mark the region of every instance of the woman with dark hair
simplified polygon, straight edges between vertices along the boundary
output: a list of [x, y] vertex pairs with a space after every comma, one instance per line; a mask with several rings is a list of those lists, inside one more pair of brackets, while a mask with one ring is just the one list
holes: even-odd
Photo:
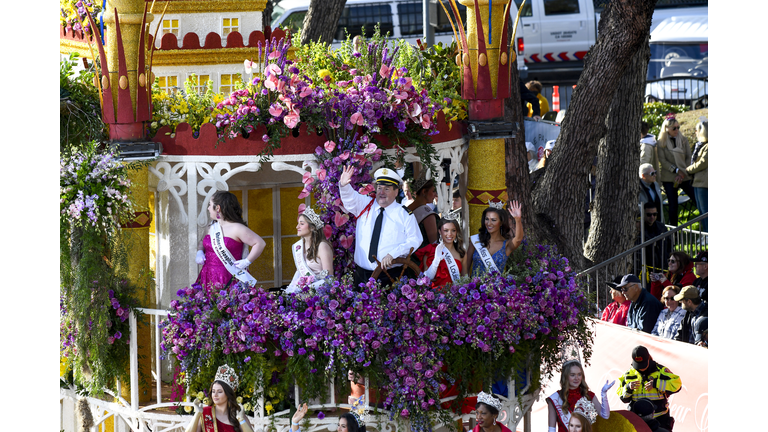
[[192, 420], [187, 427], [186, 432], [214, 431], [219, 432], [254, 432], [241, 407], [237, 403], [235, 394], [239, 381], [234, 369], [226, 365], [218, 367], [214, 381], [211, 387], [211, 399], [214, 405], [201, 408], [196, 404], [196, 413]]
[[580, 361], [573, 359], [565, 362], [562, 368], [560, 383], [561, 388], [546, 399], [548, 407], [548, 432], [569, 432], [568, 425], [572, 415], [580, 405], [579, 412], [593, 414], [595, 419], [598, 414], [607, 420], [610, 416], [610, 410], [607, 395], [607, 391], [614, 385], [615, 381], [605, 384], [601, 391], [602, 405], [594, 393], [590, 391], [584, 377], [584, 371]]
[[[198, 284], [208, 288], [218, 290], [226, 286], [231, 282], [233, 277], [246, 284], [253, 285], [257, 282], [246, 270], [248, 266], [260, 256], [266, 245], [265, 241], [258, 235], [248, 228], [242, 217], [242, 209], [234, 194], [226, 191], [217, 191], [212, 195], [208, 205], [208, 213], [211, 220], [207, 234], [198, 244], [196, 260], [197, 264], [203, 265], [197, 280]], [[242, 259], [244, 243], [252, 248], [246, 258]]]
[[435, 184], [432, 179], [426, 180], [426, 171], [424, 168], [418, 177], [412, 182], [412, 192], [414, 200], [407, 208], [411, 211], [417, 222], [422, 235], [423, 240], [419, 248], [422, 248], [437, 241], [439, 237], [437, 226], [437, 221], [438, 217], [431, 205], [437, 196]]
[[680, 124], [671, 113], [664, 121], [661, 126], [656, 147], [659, 161], [659, 172], [657, 181], [661, 182], [669, 202], [669, 217], [670, 225], [678, 225], [678, 189], [682, 189], [695, 204], [695, 195], [690, 176], [685, 169], [690, 165], [691, 155], [691, 149], [687, 139], [680, 131]]
[[652, 280], [650, 293], [660, 301], [664, 288], [671, 285], [675, 285], [682, 287], [693, 284], [696, 279], [693, 269], [694, 265], [691, 258], [687, 253], [680, 251], [676, 251], [671, 254], [668, 260], [668, 270], [663, 273], [652, 273], [650, 277]]
[[500, 400], [485, 392], [480, 392], [477, 397], [477, 403], [475, 407], [476, 415], [476, 425], [473, 430], [473, 432], [504, 432], [511, 432], [509, 428], [498, 422], [496, 420], [502, 408], [502, 404]]
[[418, 258], [427, 277], [432, 280], [432, 288], [440, 288], [449, 283], [454, 283], [462, 276], [466, 274], [465, 260], [467, 255], [464, 249], [460, 225], [451, 213], [446, 213], [445, 217], [440, 219], [438, 229], [440, 236], [440, 242], [430, 244], [413, 253]]
[[291, 248], [296, 267], [296, 271], [286, 291], [290, 294], [299, 290], [298, 284], [301, 277], [312, 276], [318, 282], [322, 281], [325, 277], [334, 273], [333, 264], [333, 250], [330, 244], [326, 239], [323, 230], [325, 225], [321, 219], [311, 207], [307, 207], [298, 217], [297, 234], [300, 238]]
[[[503, 203], [493, 203], [489, 201], [489, 207], [483, 211], [482, 217], [483, 223], [478, 234], [472, 235], [468, 250], [468, 257], [467, 268], [471, 270], [471, 275], [476, 276], [490, 271], [503, 272], [507, 259], [515, 249], [519, 247], [524, 237], [521, 208], [520, 204], [516, 201], [511, 201], [508, 210], [508, 215], [503, 209]], [[509, 241], [510, 226], [509, 221], [510, 216], [515, 220], [515, 237]]]
[[[337, 428], [337, 432], [366, 432], [364, 421], [357, 411], [353, 410], [340, 416]], [[292, 419], [292, 424], [291, 429], [293, 432], [297, 432], [301, 429], [300, 424], [308, 409], [307, 404], [306, 403], [298, 408]]]

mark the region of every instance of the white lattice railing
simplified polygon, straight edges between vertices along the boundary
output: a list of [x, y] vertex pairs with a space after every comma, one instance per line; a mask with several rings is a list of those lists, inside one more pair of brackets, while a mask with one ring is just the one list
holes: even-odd
[[[115, 398], [117, 402], [110, 402], [91, 397], [86, 398], [93, 414], [94, 422], [93, 432], [183, 432], [193, 416], [159, 412], [161, 409], [193, 406], [192, 402], [161, 402], [143, 407], [139, 407], [138, 344], [136, 335], [137, 323], [135, 314], [132, 310], [129, 317], [130, 333], [130, 389], [131, 399], [130, 403], [120, 396], [120, 382], [116, 392], [106, 389], [104, 391]], [[531, 394], [524, 395], [519, 404], [517, 397], [507, 398], [499, 396], [502, 402], [502, 409], [497, 420], [514, 430], [538, 397], [539, 389]], [[258, 401], [254, 416], [248, 418], [256, 431], [265, 431], [273, 427], [279, 432], [287, 432], [290, 427], [289, 409], [267, 416], [264, 411], [265, 403], [263, 396]], [[156, 387], [156, 401], [162, 401], [160, 346], [162, 338], [158, 324], [161, 319], [170, 313], [166, 310], [138, 308], [138, 310], [149, 317], [155, 332], [152, 354], [155, 360]], [[74, 388], [62, 388], [60, 392], [62, 429], [67, 432], [74, 432], [78, 429], [74, 423], [76, 402], [83, 397], [78, 395]], [[384, 432], [394, 432], [398, 430], [397, 424], [389, 419], [390, 412], [384, 410], [378, 410], [370, 414], [366, 422], [366, 429]], [[352, 407], [348, 404], [339, 404], [335, 399], [335, 384], [332, 380], [329, 384], [329, 400], [325, 403], [315, 403], [309, 406], [310, 410], [327, 412], [331, 409], [338, 410], [342, 414]], [[331, 431], [335, 430], [339, 417], [329, 414], [321, 420], [314, 416], [307, 417], [310, 427], [303, 432]], [[454, 415], [453, 420], [474, 421], [474, 414]], [[456, 429], [454, 424], [449, 425], [434, 425], [435, 431]], [[365, 402], [369, 400], [368, 379], [365, 378]], [[106, 420], [114, 418], [112, 431], [106, 429]], [[298, 386], [294, 386], [295, 398], [298, 404], [300, 390]], [[451, 396], [440, 400], [440, 403], [449, 402], [457, 397]], [[515, 381], [508, 381], [509, 390], [515, 389]], [[530, 382], [522, 390], [523, 395], [530, 388]], [[407, 423], [403, 423], [403, 430], [409, 430]]]

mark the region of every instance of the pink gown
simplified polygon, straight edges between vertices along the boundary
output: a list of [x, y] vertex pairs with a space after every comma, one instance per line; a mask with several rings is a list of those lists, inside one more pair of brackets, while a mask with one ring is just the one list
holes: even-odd
[[[229, 285], [233, 277], [219, 259], [212, 247], [210, 235], [206, 235], [203, 241], [205, 257], [205, 261], [198, 277], [197, 283], [209, 289], [219, 290]], [[243, 243], [235, 240], [228, 237], [224, 237], [225, 245], [235, 259], [238, 260], [242, 259]]]

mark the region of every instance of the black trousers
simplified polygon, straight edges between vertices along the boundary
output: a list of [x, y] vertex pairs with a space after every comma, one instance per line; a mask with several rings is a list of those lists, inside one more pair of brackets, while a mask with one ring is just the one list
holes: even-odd
[[691, 201], [695, 206], [695, 200], [694, 191], [691, 181], [686, 181], [679, 184], [676, 189], [673, 182], [663, 182], [662, 185], [666, 194], [669, 204], [668, 209], [670, 225], [678, 226], [678, 189], [683, 189]]

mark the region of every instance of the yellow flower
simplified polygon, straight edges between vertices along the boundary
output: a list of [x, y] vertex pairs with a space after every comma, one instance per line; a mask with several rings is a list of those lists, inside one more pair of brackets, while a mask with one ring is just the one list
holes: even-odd
[[210, 398], [207, 397], [203, 399], [203, 403], [206, 405], [211, 405], [211, 402]]
[[242, 397], [237, 397], [236, 399], [237, 403], [242, 404], [243, 400]]
[[273, 405], [269, 402], [268, 401], [265, 405], [265, 410], [269, 413], [274, 410], [273, 407]]
[[187, 405], [187, 406], [184, 407], [185, 412], [190, 413], [192, 411], [192, 407]]
[[201, 391], [197, 393], [197, 398], [202, 400], [203, 399], [205, 398], [204, 392]]

